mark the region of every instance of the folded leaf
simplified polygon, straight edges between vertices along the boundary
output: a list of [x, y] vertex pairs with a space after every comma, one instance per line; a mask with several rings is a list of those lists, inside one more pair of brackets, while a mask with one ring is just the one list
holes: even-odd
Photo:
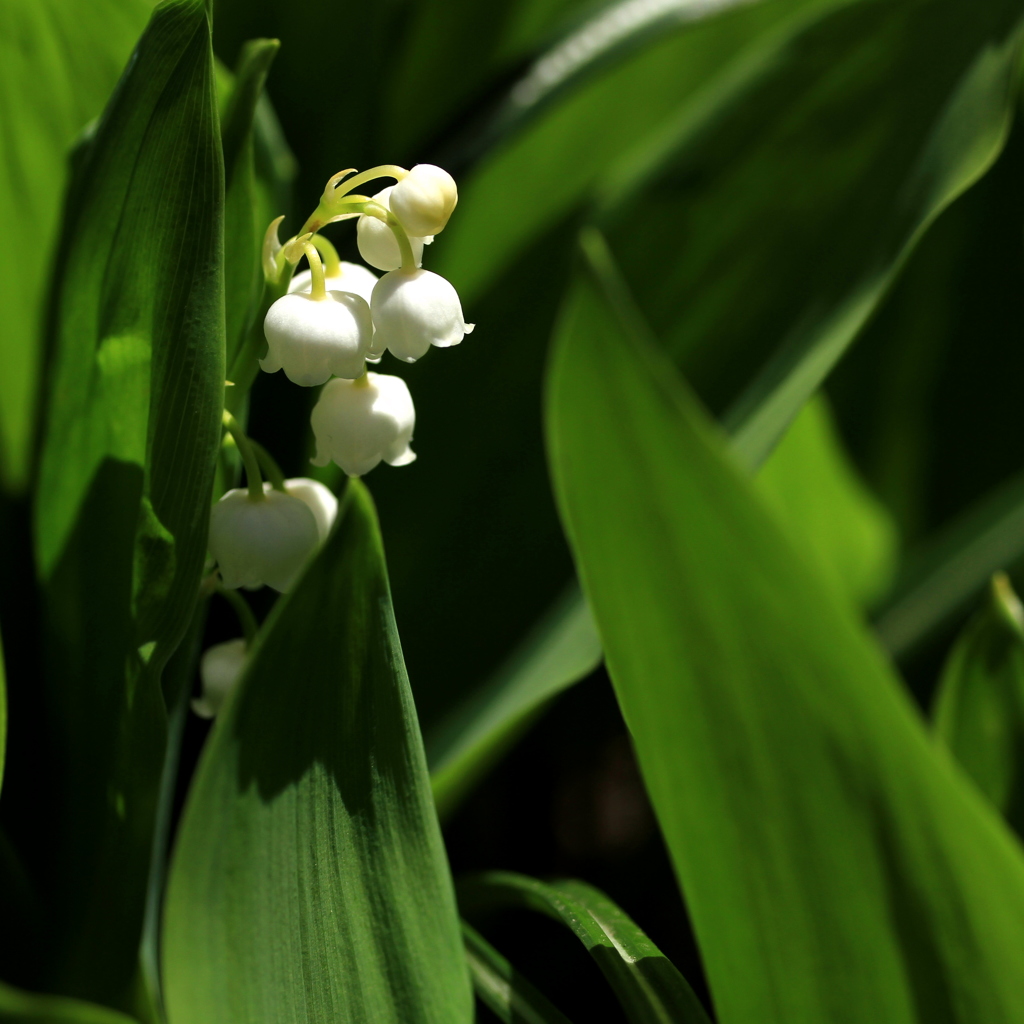
[[581, 940], [604, 974], [633, 1024], [710, 1024], [706, 1013], [684, 977], [634, 922], [604, 894], [583, 882], [572, 880], [559, 880], [549, 883], [511, 872], [489, 872], [461, 881], [458, 887], [460, 906], [469, 915], [502, 908], [519, 907], [538, 911], [562, 922]]
[[1017, 982], [1020, 950], [1024, 945], [1024, 858], [1007, 829], [934, 745], [889, 666], [847, 608], [817, 579], [808, 562], [779, 529], [675, 369], [605, 298], [591, 277], [583, 275], [565, 308], [551, 365], [548, 398], [549, 451], [560, 506], [640, 766], [690, 911], [719, 1017], [723, 1024], [906, 1022], [1018, 1022], [1024, 1018], [1024, 992]]
[[165, 993], [170, 1024], [305, 1024], [309, 1021], [458, 1024], [472, 1020], [472, 999], [448, 869], [392, 611], [380, 537], [370, 497], [359, 482], [351, 482], [331, 538], [291, 593], [276, 604], [238, 689], [218, 719], [193, 782], [173, 857], [166, 904], [163, 950]]
[[30, 719], [38, 763], [19, 773], [24, 813], [9, 834], [45, 901], [48, 987], [129, 1009], [135, 1005], [137, 959], [166, 729], [159, 670], [182, 637], [196, 599], [203, 565], [223, 390], [222, 165], [207, 14], [203, 0], [174, 0], [159, 6], [80, 160], [66, 209], [59, 280], [56, 285], [45, 435], [34, 511], [37, 566], [44, 594], [45, 685], [25, 697], [41, 705]]

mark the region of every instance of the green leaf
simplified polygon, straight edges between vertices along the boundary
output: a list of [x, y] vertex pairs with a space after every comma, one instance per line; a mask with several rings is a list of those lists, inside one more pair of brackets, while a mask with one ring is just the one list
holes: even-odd
[[[1019, 64], [1020, 8], [1014, 0], [988, 0], [965, 24], [959, 0], [919, 0], [894, 11], [878, 3], [844, 4], [813, 22], [762, 63], [728, 102], [707, 107], [699, 117], [688, 109], [620, 158], [603, 183], [601, 223], [641, 307], [658, 335], [713, 410], [731, 407], [727, 417], [742, 459], [758, 462], [862, 329], [922, 234], [945, 207], [987, 171], [1003, 147], [1014, 107]], [[751, 381], [750, 366], [761, 367]]]
[[[167, 593], [138, 622], [138, 643], [158, 642], [157, 663], [167, 658], [186, 628], [205, 554], [210, 491], [219, 436], [224, 373], [222, 246], [223, 175], [207, 20], [201, 0], [173, 0], [158, 7], [128, 72], [99, 125], [71, 199], [64, 239], [64, 264], [58, 290], [53, 366], [37, 500], [37, 557], [42, 578], [49, 579], [66, 546], [92, 481], [106, 460], [145, 469], [145, 504], [140, 519], [138, 592], [148, 589], [151, 569]], [[145, 541], [155, 536], [173, 544], [173, 550]]]
[[628, 915], [599, 890], [577, 880], [559, 880], [548, 883], [510, 872], [489, 872], [460, 882], [458, 889], [460, 907], [470, 916], [492, 910], [517, 907], [534, 910], [560, 921], [572, 930], [584, 945], [604, 974], [633, 1024], [710, 1024], [707, 1015], [686, 980]]
[[1024, 937], [1024, 860], [1010, 833], [934, 745], [887, 663], [843, 604], [782, 532], [673, 367], [584, 274], [564, 310], [550, 369], [548, 403], [549, 454], [561, 509], [624, 716], [692, 918], [719, 1018], [725, 1024], [744, 1022], [1015, 1022], [1024, 1019], [1024, 995], [1015, 977]]
[[133, 1019], [108, 1008], [71, 999], [27, 993], [0, 982], [0, 1021], [4, 1024], [79, 1024], [137, 1024]]
[[441, 818], [451, 813], [467, 793], [514, 742], [551, 698], [591, 673], [601, 661], [600, 644], [588, 608], [575, 584], [556, 604], [498, 672], [460, 704], [425, 737], [434, 796]]
[[68, 178], [67, 157], [75, 138], [102, 109], [152, 8], [152, 0], [95, 0], [86, 4], [72, 0], [4, 0], [0, 5], [0, 122], [5, 126], [0, 141], [0, 217], [7, 239], [31, 240], [30, 244], [6, 244], [0, 254], [0, 306], [4, 311], [4, 324], [0, 339], [0, 357], [5, 371], [0, 375], [0, 486], [17, 491], [27, 483], [43, 348], [44, 321], [51, 260], [59, 262], [60, 198]]
[[757, 475], [755, 486], [797, 545], [801, 546], [827, 581], [853, 602], [864, 606], [886, 588], [894, 569], [896, 550], [895, 526], [888, 514], [860, 480], [843, 449], [824, 396], [818, 395], [810, 400], [782, 438]]
[[226, 108], [222, 127], [226, 188], [225, 213], [225, 282], [227, 353], [226, 366], [230, 367], [233, 359], [252, 326], [264, 285], [261, 256], [264, 233], [273, 215], [267, 216], [267, 197], [257, 178], [255, 162], [254, 119], [270, 67], [280, 47], [278, 40], [259, 39], [247, 42], [238, 59], [233, 90]]
[[44, 594], [45, 711], [37, 724], [42, 761], [34, 802], [54, 808], [42, 823], [37, 810], [12, 829], [11, 838], [44, 898], [49, 917], [47, 984], [56, 990], [129, 1009], [136, 1006], [138, 950], [152, 849], [155, 807], [166, 738], [166, 715], [160, 689], [160, 670], [183, 635], [196, 598], [203, 565], [223, 391], [222, 164], [207, 15], [202, 0], [176, 0], [158, 7], [82, 159], [68, 203], [56, 293], [45, 436], [35, 508], [37, 566]]
[[466, 952], [466, 958], [477, 995], [505, 1024], [570, 1024], [569, 1019], [555, 1007], [467, 922], [461, 922]]
[[832, 5], [831, 0], [773, 0], [767, 3], [679, 5], [674, 17], [659, 4], [645, 9], [619, 3], [620, 17], [603, 12], [556, 44], [512, 90], [508, 104], [500, 116], [510, 134], [484, 156], [460, 190], [459, 211], [436, 244], [437, 271], [457, 284], [464, 301], [471, 302], [538, 237], [592, 199], [596, 185], [614, 161], [682, 111], [720, 102], [745, 82], [765, 37], [775, 45], [806, 20]]
[[998, 573], [993, 579], [988, 602], [965, 627], [948, 657], [935, 699], [933, 715], [936, 734], [987, 797], [1020, 834], [1024, 828], [1024, 667], [1024, 611], [1006, 576]]
[[1024, 477], [1018, 476], [1006, 482], [933, 537], [911, 556], [876, 619], [875, 628], [881, 642], [897, 658], [907, 655], [978, 593], [995, 571], [1018, 562], [1024, 554]]
[[165, 991], [170, 1024], [347, 1021], [456, 1024], [472, 1019], [471, 994], [450, 879], [390, 601], [379, 532], [370, 498], [360, 482], [350, 482], [334, 532], [296, 587], [274, 607], [239, 689], [215, 725], [189, 795], [173, 858], [166, 903], [163, 951]]

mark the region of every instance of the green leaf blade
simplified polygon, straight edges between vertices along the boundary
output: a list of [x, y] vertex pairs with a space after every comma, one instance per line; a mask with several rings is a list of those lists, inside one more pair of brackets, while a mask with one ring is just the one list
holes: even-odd
[[538, 911], [566, 925], [586, 947], [615, 992], [633, 1024], [709, 1024], [707, 1015], [684, 977], [628, 915], [603, 893], [586, 883], [568, 878], [547, 883], [514, 872], [488, 872], [460, 882], [458, 889], [461, 906], [470, 914], [515, 907]]
[[642, 339], [632, 337], [588, 277], [577, 282], [560, 327], [548, 383], [549, 447], [559, 502], [643, 774], [691, 912], [720, 1021], [741, 1022], [1016, 1022], [1024, 1016], [1024, 996], [1012, 979], [1024, 935], [1024, 861], [1009, 834], [932, 745], [881, 655], [763, 509], [726, 447], [668, 363]]
[[319, 1020], [457, 1022], [471, 1020], [471, 996], [448, 871], [392, 613], [379, 533], [370, 499], [360, 483], [352, 481], [332, 537], [293, 592], [278, 605], [237, 694], [218, 721], [190, 795], [171, 869], [164, 930], [164, 972], [170, 1024]]

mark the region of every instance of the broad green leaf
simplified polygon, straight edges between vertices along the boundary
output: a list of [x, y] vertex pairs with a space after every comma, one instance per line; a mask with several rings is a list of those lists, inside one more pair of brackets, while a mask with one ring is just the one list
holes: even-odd
[[[604, 11], [557, 43], [513, 89], [502, 117], [514, 131], [488, 152], [461, 187], [458, 212], [436, 244], [437, 271], [452, 279], [465, 299], [471, 301], [535, 239], [592, 199], [596, 183], [606, 175], [610, 164], [682, 111], [713, 106], [742, 86], [763, 60], [762, 51], [772, 52], [801, 23], [833, 5], [831, 0], [767, 0], [761, 3], [678, 5], [674, 19], [669, 5], [617, 5], [619, 18]], [[647, 44], [637, 50], [635, 37]]]
[[[816, 390], [873, 313], [916, 243], [938, 214], [991, 167], [1006, 139], [1017, 90], [1021, 12], [1015, 0], [986, 0], [964, 21], [959, 0], [915, 0], [895, 10], [881, 3], [840, 4], [790, 38], [724, 103], [709, 107], [697, 118], [689, 110], [622, 156], [602, 184], [601, 222], [640, 306], [658, 335], [713, 410], [731, 407], [727, 418], [742, 458], [756, 463], [765, 445], [780, 437], [797, 409]], [[749, 367], [761, 367], [752, 382]]]
[[981, 590], [994, 571], [1018, 562], [1024, 554], [1024, 478], [1015, 477], [988, 495], [962, 517], [934, 536], [911, 557], [876, 619], [875, 628], [881, 642], [897, 658], [911, 652], [938, 627], [943, 624]]
[[135, 1005], [137, 960], [167, 724], [159, 680], [161, 667], [182, 637], [197, 596], [203, 562], [223, 390], [222, 165], [207, 15], [202, 0], [176, 0], [158, 7], [81, 161], [64, 227], [62, 272], [57, 283], [45, 436], [35, 508], [37, 564], [44, 594], [45, 707], [38, 740], [50, 763], [35, 782], [37, 803], [53, 808], [42, 823], [37, 809], [10, 836], [48, 907], [48, 984], [52, 989], [129, 1009]]
[[895, 529], [890, 517], [857, 476], [838, 438], [826, 400], [820, 395], [811, 399], [794, 421], [757, 475], [755, 486], [792, 537], [816, 565], [822, 576], [840, 592], [862, 606], [877, 596], [890, 581], [896, 552]]
[[226, 187], [225, 208], [225, 244], [226, 366], [230, 367], [234, 356], [250, 330], [264, 288], [261, 255], [264, 232], [273, 215], [268, 215], [268, 202], [257, 178], [255, 162], [254, 120], [267, 75], [280, 46], [276, 40], [251, 40], [243, 49], [238, 61], [233, 88], [222, 123]]
[[936, 734], [988, 798], [1020, 834], [1024, 829], [1024, 762], [1024, 610], [1005, 575], [994, 576], [988, 602], [966, 626], [949, 655], [936, 696], [933, 713]]
[[165, 994], [170, 1024], [281, 1024], [332, 1021], [458, 1024], [472, 1019], [471, 993], [445, 854], [431, 796], [423, 751], [392, 612], [379, 532], [368, 492], [355, 480], [348, 489], [334, 532], [294, 590], [275, 606], [237, 692], [215, 725], [189, 795], [172, 863], [165, 912], [163, 951]]
[[512, 967], [510, 963], [469, 924], [463, 920], [462, 929], [467, 961], [477, 996], [506, 1024], [569, 1024], [568, 1019]]
[[776, 523], [671, 363], [608, 303], [588, 274], [582, 277], [563, 313], [550, 371], [548, 401], [549, 450], [559, 502], [626, 722], [690, 912], [721, 1023], [1016, 1022], [1024, 1019], [1024, 993], [1017, 982], [1020, 949], [1024, 946], [1024, 860], [1010, 833], [933, 743], [887, 663], [852, 616]]
[[62, 191], [68, 178], [67, 156], [77, 136], [103, 107], [152, 8], [153, 0], [4, 0], [0, 5], [0, 122], [5, 126], [0, 141], [0, 222], [6, 239], [32, 239], [31, 244], [7, 244], [0, 255], [0, 306], [4, 311], [4, 324], [0, 339], [0, 356], [5, 370], [0, 375], [0, 486], [17, 491], [27, 482], [42, 355], [47, 289], [51, 276], [51, 264], [64, 258], [58, 246]]
[[633, 1024], [710, 1024], [707, 1014], [683, 976], [627, 914], [605, 895], [591, 886], [577, 880], [559, 880], [548, 883], [510, 872], [490, 872], [461, 881], [458, 888], [460, 907], [470, 916], [490, 910], [518, 907], [534, 910], [560, 921], [572, 930], [584, 945], [604, 974]]
[[133, 1019], [108, 1008], [63, 997], [31, 994], [12, 987], [0, 982], [0, 1021], [4, 1024], [137, 1024]]
[[485, 685], [471, 695], [425, 737], [435, 801], [442, 819], [452, 810], [523, 731], [551, 698], [592, 672], [601, 661], [600, 645], [590, 613], [575, 585], [553, 607], [502, 668]]

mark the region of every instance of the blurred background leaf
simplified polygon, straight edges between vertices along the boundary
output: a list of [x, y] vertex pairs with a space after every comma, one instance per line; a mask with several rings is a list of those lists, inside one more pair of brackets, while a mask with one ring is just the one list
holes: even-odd
[[59, 261], [60, 199], [68, 178], [67, 155], [75, 139], [103, 108], [150, 13], [155, 0], [99, 0], [85, 4], [70, 0], [5, 0], [0, 6], [0, 120], [5, 127], [0, 144], [0, 222], [8, 239], [32, 239], [31, 244], [8, 244], [0, 255], [0, 305], [5, 311], [0, 350], [4, 371], [0, 378], [0, 488], [18, 492], [27, 484], [35, 417], [51, 261]]
[[455, 1024], [472, 1019], [471, 994], [446, 858], [430, 793], [424, 755], [391, 609], [381, 541], [371, 500], [360, 482], [351, 482], [333, 534], [292, 593], [276, 604], [239, 688], [217, 722], [194, 782], [179, 834], [169, 880], [163, 948], [166, 997], [170, 1024], [258, 1021], [357, 1020]]
[[[166, 716], [160, 689], [160, 669], [183, 635], [196, 598], [203, 563], [223, 388], [222, 166], [208, 21], [202, 0], [175, 0], [158, 8], [91, 140], [81, 149], [61, 237], [62, 260], [55, 290], [44, 446], [35, 506], [37, 567], [42, 589], [41, 684], [23, 670], [11, 690], [12, 714], [20, 724], [11, 739], [13, 771], [5, 788], [4, 826], [38, 896], [39, 960], [25, 971], [25, 984], [133, 1010], [148, 998], [137, 989], [138, 949], [153, 840], [154, 815], [166, 734]], [[7, 977], [22, 981], [16, 948]], [[8, 934], [7, 947], [29, 945]]]
[[950, 654], [937, 691], [933, 713], [936, 734], [981, 790], [1020, 835], [1024, 826], [1024, 675], [1024, 611], [1005, 574], [994, 577], [988, 601], [968, 623]]
[[0, 1020], [6, 1024], [95, 1024], [137, 1024], [133, 1019], [108, 1008], [65, 998], [30, 994], [0, 983]]
[[560, 503], [646, 783], [691, 912], [720, 1021], [1014, 1021], [1024, 1014], [1024, 997], [1012, 977], [1024, 933], [1024, 863], [1017, 843], [936, 750], [882, 658], [845, 607], [768, 516], [700, 406], [664, 357], [611, 306], [585, 271], [560, 323], [549, 386], [549, 443]]

